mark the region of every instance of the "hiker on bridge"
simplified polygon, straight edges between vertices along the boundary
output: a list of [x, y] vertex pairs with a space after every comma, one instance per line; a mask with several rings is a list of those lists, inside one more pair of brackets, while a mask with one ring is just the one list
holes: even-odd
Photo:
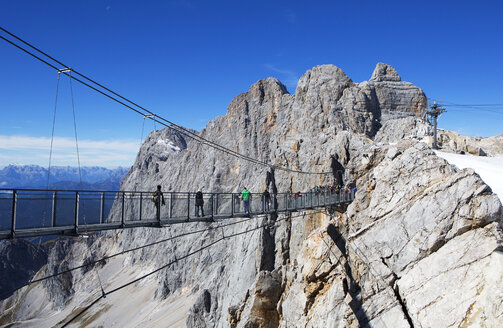
[[201, 216], [204, 217], [204, 208], [203, 210], [204, 202], [202, 190], [200, 187], [196, 193], [195, 198], [196, 212], [196, 216], [199, 217], [199, 209], [201, 209]]
[[244, 207], [244, 211], [245, 213], [249, 213], [249, 204], [250, 192], [245, 186], [241, 194], [241, 200], [243, 200]]
[[164, 205], [165, 205], [165, 201], [164, 196], [161, 190], [161, 185], [159, 185], [158, 184], [157, 189], [152, 195], [152, 201], [154, 202], [156, 209], [156, 215], [158, 220], [160, 220], [160, 208], [161, 204]]
[[271, 197], [269, 192], [267, 188], [266, 188], [263, 193], [262, 195], [263, 211], [264, 212], [269, 212], [270, 210], [270, 203]]

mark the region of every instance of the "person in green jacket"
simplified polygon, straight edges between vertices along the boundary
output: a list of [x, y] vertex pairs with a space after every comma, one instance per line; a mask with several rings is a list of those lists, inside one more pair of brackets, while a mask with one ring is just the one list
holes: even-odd
[[241, 194], [241, 199], [243, 200], [244, 206], [244, 211], [245, 213], [249, 213], [249, 204], [250, 192], [245, 186]]

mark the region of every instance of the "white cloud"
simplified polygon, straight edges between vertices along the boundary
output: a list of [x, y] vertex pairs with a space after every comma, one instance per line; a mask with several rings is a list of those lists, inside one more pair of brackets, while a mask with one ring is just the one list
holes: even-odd
[[[79, 147], [80, 161], [82, 166], [90, 166], [95, 165], [107, 167], [126, 166], [132, 165], [138, 151], [139, 145], [139, 141], [127, 140], [105, 140], [101, 141], [87, 140], [79, 140]], [[47, 166], [49, 159], [50, 146], [51, 140], [45, 137], [17, 136], [0, 135], [0, 166], [4, 166], [12, 163], [27, 164], [35, 164]], [[52, 161], [51, 165], [64, 165], [77, 166], [77, 154], [76, 150], [75, 139], [69, 138], [55, 137], [53, 142]]]

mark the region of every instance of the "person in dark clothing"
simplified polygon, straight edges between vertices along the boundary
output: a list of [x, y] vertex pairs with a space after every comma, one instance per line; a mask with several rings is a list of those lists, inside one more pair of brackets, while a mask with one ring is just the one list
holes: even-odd
[[159, 185], [158, 184], [157, 189], [152, 195], [152, 201], [154, 202], [156, 209], [156, 215], [158, 220], [160, 220], [160, 208], [161, 204], [164, 205], [165, 205], [165, 201], [164, 196], [161, 190], [161, 185]]
[[263, 212], [269, 212], [270, 210], [270, 199], [271, 199], [269, 191], [268, 191], [266, 187], [262, 195], [263, 208]]
[[204, 203], [203, 194], [201, 189], [200, 187], [196, 193], [195, 199], [196, 209], [196, 216], [199, 217], [199, 209], [201, 209], [201, 216], [205, 217], [204, 216], [204, 208], [203, 210]]

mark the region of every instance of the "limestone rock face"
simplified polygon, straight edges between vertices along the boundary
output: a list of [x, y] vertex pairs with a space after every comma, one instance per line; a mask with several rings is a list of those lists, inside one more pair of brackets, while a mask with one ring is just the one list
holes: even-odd
[[422, 140], [429, 137], [432, 133], [432, 129], [430, 125], [423, 121], [412, 117], [406, 117], [402, 118], [392, 119], [386, 121], [376, 135], [374, 139], [375, 143], [395, 143], [401, 140], [408, 139]]
[[[60, 325], [99, 296], [98, 273], [106, 292], [151, 272], [155, 273], [103, 298], [76, 322], [81, 325], [132, 327], [136, 326], [243, 327], [428, 327], [436, 325], [446, 327], [475, 324], [497, 326], [502, 316], [501, 251], [502, 208], [499, 200], [472, 170], [458, 170], [436, 155], [425, 143], [417, 142], [430, 128], [420, 120], [427, 99], [420, 89], [401, 79], [392, 67], [379, 63], [370, 81], [355, 83], [334, 65], [316, 66], [301, 77], [295, 95], [290, 95], [280, 81], [270, 78], [259, 81], [231, 101], [226, 115], [215, 118], [197, 134], [232, 150], [276, 166], [274, 187], [280, 192], [305, 191], [317, 185], [333, 184], [339, 178], [357, 185], [356, 200], [349, 206], [286, 214], [230, 219], [224, 222], [190, 223], [160, 228], [123, 229], [73, 243], [58, 243], [51, 252], [48, 265], [38, 275], [78, 265], [86, 261], [156, 242], [151, 246], [110, 258], [94, 267], [74, 271], [53, 281], [28, 287], [0, 304], [0, 323], [22, 322], [42, 326]], [[245, 186], [253, 192], [263, 192], [269, 167], [257, 165], [228, 155], [167, 128], [150, 134], [142, 146], [136, 161], [120, 187], [124, 190], [154, 190], [158, 183], [167, 191], [195, 192], [201, 186], [204, 192], [238, 192]], [[281, 170], [279, 166], [299, 171], [326, 172], [330, 174], [307, 174]], [[119, 203], [115, 205], [108, 220], [118, 220]], [[151, 216], [155, 212], [152, 206], [144, 210]], [[55, 301], [37, 302], [44, 297]], [[450, 312], [450, 317], [436, 320]]]
[[12, 241], [4, 240], [0, 241], [0, 299], [4, 299], [11, 294], [3, 294], [12, 290], [29, 281], [33, 276], [47, 261], [47, 251], [43, 245], [34, 245], [24, 240], [21, 239]]
[[[278, 327], [280, 319], [277, 307], [277, 304], [282, 293], [282, 277], [276, 272], [272, 272], [262, 271], [258, 273], [256, 280], [249, 293], [245, 295], [245, 298], [236, 311], [231, 308], [229, 320], [231, 327]], [[239, 313], [239, 317], [234, 315], [235, 311]]]
[[420, 117], [424, 114], [424, 110], [427, 106], [427, 101], [426, 97], [422, 91], [417, 89], [412, 83], [402, 81], [396, 70], [387, 64], [379, 63], [376, 67], [372, 76], [368, 83], [370, 84], [375, 92], [383, 118], [395, 118], [401, 116], [409, 116], [411, 112]]
[[[479, 287], [489, 280], [495, 283], [493, 274], [499, 275], [503, 266], [488, 267], [487, 261], [501, 261], [501, 243], [502, 209], [500, 201], [472, 170], [457, 170], [435, 155], [426, 145], [412, 141], [404, 141], [395, 146], [388, 146], [353, 159], [353, 173], [362, 193], [357, 192], [357, 199], [348, 207], [347, 220], [348, 237], [354, 256], [367, 263], [366, 267], [362, 267], [359, 275], [369, 275], [392, 286], [415, 326], [435, 326], [442, 327], [459, 326], [465, 319], [475, 321], [490, 317], [489, 323], [503, 314], [503, 306], [494, 306]], [[436, 322], [430, 315], [434, 313], [456, 313]], [[472, 308], [487, 307], [488, 316], [482, 311], [475, 313]], [[495, 294], [501, 293], [496, 287]]]
[[[430, 327], [448, 327], [493, 326], [498, 325], [492, 320], [501, 320], [503, 316], [503, 309], [501, 305], [503, 294], [502, 289], [493, 287], [503, 284], [503, 250], [501, 230], [495, 222], [482, 228], [478, 228], [456, 237], [449, 241], [439, 250], [410, 267], [397, 282], [400, 291], [405, 297], [408, 310], [415, 325], [423, 325], [428, 322]], [[433, 317], [439, 311], [450, 314], [445, 316]]]

